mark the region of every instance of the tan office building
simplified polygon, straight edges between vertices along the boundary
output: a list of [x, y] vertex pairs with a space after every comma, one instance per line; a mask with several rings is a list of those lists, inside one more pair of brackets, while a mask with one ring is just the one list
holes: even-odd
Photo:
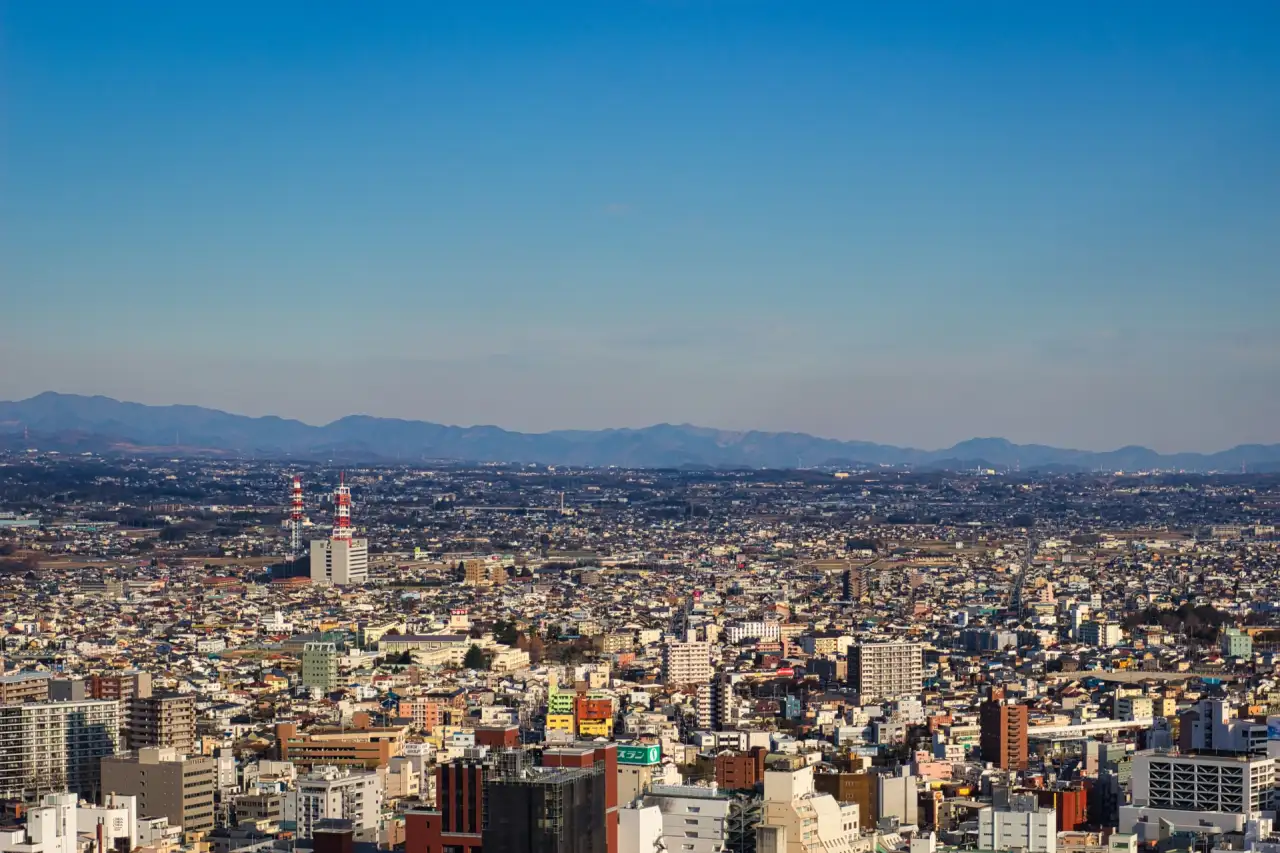
[[180, 825], [186, 839], [214, 829], [214, 795], [217, 784], [217, 761], [207, 757], [182, 757], [174, 748], [152, 748], [140, 749], [136, 754], [106, 757], [102, 762], [102, 791], [138, 797], [138, 816], [167, 817], [171, 825]]

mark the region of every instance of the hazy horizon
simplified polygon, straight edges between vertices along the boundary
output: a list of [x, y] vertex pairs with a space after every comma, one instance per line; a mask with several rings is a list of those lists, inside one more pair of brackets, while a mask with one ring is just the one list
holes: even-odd
[[[1033, 439], [1021, 440], [1005, 435], [972, 435], [957, 438], [935, 446], [915, 445], [870, 439], [859, 436], [842, 436], [808, 432], [803, 430], [766, 430], [754, 427], [738, 429], [719, 425], [679, 421], [658, 421], [587, 428], [573, 426], [555, 427], [543, 430], [522, 430], [503, 423], [491, 422], [460, 423], [428, 418], [403, 418], [366, 411], [352, 412], [327, 420], [309, 420], [275, 412], [246, 412], [180, 401], [148, 403], [139, 400], [115, 398], [108, 395], [85, 395], [77, 396], [102, 397], [122, 403], [150, 406], [183, 406], [204, 408], [223, 412], [227, 414], [252, 418], [275, 417], [298, 422], [311, 427], [322, 427], [351, 416], [427, 422], [458, 428], [496, 427], [507, 431], [533, 435], [571, 431], [640, 430], [662, 426], [686, 427], [734, 433], [762, 432], [769, 433], [793, 433], [809, 435], [816, 438], [846, 441], [864, 441], [922, 451], [941, 451], [970, 440], [1006, 440], [1015, 445], [1037, 445], [1089, 452], [1106, 452], [1139, 446], [1165, 454], [1182, 453], [1199, 453], [1210, 454], [1248, 445], [1280, 445], [1280, 442], [1241, 442], [1220, 447], [1200, 448], [1157, 448], [1137, 443], [1107, 447], [1081, 447], [1066, 445], [1054, 445]], [[41, 395], [37, 394], [20, 400], [0, 400], [0, 402], [21, 402]], [[71, 392], [55, 391], [39, 392], [64, 395]]]
[[9, 309], [0, 339], [0, 399], [17, 400], [53, 389], [153, 404], [183, 403], [320, 424], [353, 413], [537, 432], [679, 423], [733, 430], [791, 431], [934, 450], [978, 435], [1096, 451], [1140, 444], [1167, 453], [1280, 442], [1280, 239], [1280, 51], [1280, 5], [1273, 2], [1126, 4], [750, 3], [161, 3], [0, 3], [0, 275]]

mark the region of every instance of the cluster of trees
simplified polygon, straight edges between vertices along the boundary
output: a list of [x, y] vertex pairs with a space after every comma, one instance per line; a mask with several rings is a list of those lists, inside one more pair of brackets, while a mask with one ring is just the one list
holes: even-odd
[[36, 554], [19, 552], [14, 543], [0, 543], [0, 574], [24, 574], [36, 570], [39, 565], [39, 559]]
[[1132, 629], [1140, 625], [1158, 624], [1171, 633], [1186, 634], [1195, 639], [1210, 642], [1215, 640], [1223, 627], [1235, 623], [1230, 615], [1207, 604], [1194, 606], [1186, 602], [1176, 609], [1164, 610], [1154, 607], [1128, 614], [1123, 621], [1126, 628]]
[[489, 670], [491, 663], [491, 656], [483, 651], [478, 645], [472, 644], [469, 648], [463, 660], [463, 667], [467, 669], [478, 670]]
[[413, 663], [411, 652], [406, 651], [396, 654], [387, 654], [377, 659], [376, 665], [381, 666], [407, 666]]

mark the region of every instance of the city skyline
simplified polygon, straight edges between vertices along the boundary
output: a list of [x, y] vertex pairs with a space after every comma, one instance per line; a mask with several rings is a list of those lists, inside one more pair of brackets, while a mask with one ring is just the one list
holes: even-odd
[[1138, 444], [1169, 452], [1280, 441], [1279, 288], [1274, 287], [1278, 189], [1271, 156], [1280, 144], [1280, 59], [1271, 48], [1280, 18], [1274, 3], [1179, 3], [1099, 9], [1071, 4], [623, 4], [309, 5], [3, 4], [4, 164], [0, 174], [0, 273], [15, 309], [2, 341], [0, 399], [18, 400], [50, 389], [325, 422], [353, 412], [534, 431], [691, 423], [732, 430], [791, 431], [917, 447], [943, 447], [976, 435], [1096, 450]]

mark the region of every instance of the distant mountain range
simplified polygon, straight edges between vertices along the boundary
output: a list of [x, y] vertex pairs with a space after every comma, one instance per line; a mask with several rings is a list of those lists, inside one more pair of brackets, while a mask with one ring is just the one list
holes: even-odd
[[1136, 445], [1102, 453], [1013, 443], [1001, 438], [975, 438], [941, 450], [924, 450], [858, 441], [841, 441], [792, 432], [728, 431], [685, 425], [661, 424], [640, 429], [570, 430], [523, 434], [493, 426], [456, 427], [427, 422], [352, 415], [320, 427], [272, 416], [254, 418], [196, 406], [149, 406], [101, 397], [46, 393], [18, 402], [0, 402], [0, 448], [15, 450], [27, 447], [72, 452], [234, 456], [379, 461], [443, 460], [538, 463], [594, 466], [673, 467], [679, 466], [781, 468], [830, 465], [883, 464], [956, 469], [983, 465], [1000, 468], [1129, 471], [1161, 468], [1195, 471], [1280, 471], [1280, 445], [1242, 445], [1213, 454], [1187, 453], [1163, 454]]

